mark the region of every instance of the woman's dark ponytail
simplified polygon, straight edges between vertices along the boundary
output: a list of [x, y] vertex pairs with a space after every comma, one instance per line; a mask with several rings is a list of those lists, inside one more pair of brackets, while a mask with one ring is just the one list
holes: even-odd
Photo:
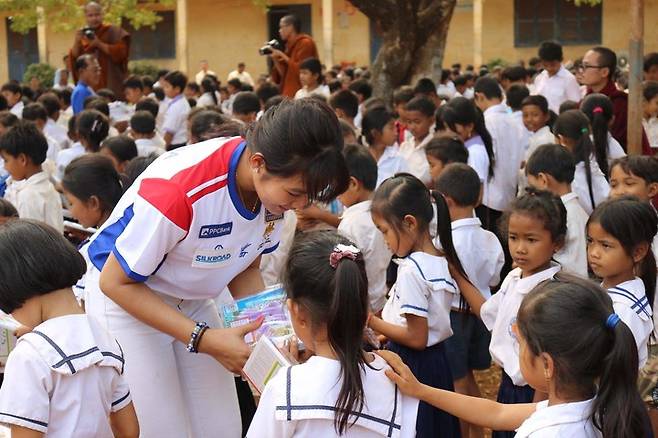
[[603, 94], [596, 93], [587, 96], [583, 101], [581, 105], [581, 111], [586, 115], [590, 122], [594, 141], [594, 151], [597, 163], [607, 179], [609, 177], [608, 156], [609, 145], [608, 142], [608, 126], [614, 114], [614, 109], [611, 100]]

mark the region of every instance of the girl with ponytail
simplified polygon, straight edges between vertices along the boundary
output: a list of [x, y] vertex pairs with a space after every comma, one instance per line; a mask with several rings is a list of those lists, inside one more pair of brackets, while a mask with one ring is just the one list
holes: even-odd
[[[453, 244], [450, 214], [445, 199], [437, 192], [430, 193], [419, 179], [409, 174], [398, 174], [383, 182], [374, 195], [371, 208], [373, 222], [382, 233], [390, 250], [399, 258], [397, 280], [390, 292], [390, 297], [382, 312], [382, 317], [370, 316], [368, 326], [388, 339], [387, 348], [398, 353], [419, 377], [422, 382], [437, 388], [454, 390], [453, 381], [443, 342], [453, 334], [450, 322], [451, 305], [457, 289], [448, 269], [448, 262], [466, 278]], [[417, 437], [460, 437], [460, 427], [456, 418], [425, 403], [420, 403], [418, 410], [416, 429]], [[443, 251], [437, 250], [430, 235], [430, 223], [433, 219], [433, 203], [437, 207], [437, 237]]]
[[96, 110], [91, 109], [82, 111], [76, 118], [76, 127], [80, 142], [84, 148], [86, 153], [92, 153], [99, 152], [102, 143], [108, 135], [109, 131], [109, 122], [107, 116]]
[[516, 438], [538, 437], [637, 438], [651, 436], [646, 409], [640, 398], [636, 388], [638, 373], [637, 351], [631, 330], [615, 312], [611, 299], [603, 290], [591, 282], [574, 277], [558, 276], [540, 284], [523, 298], [513, 330], [520, 350], [519, 365], [527, 381], [538, 391], [548, 393], [548, 399], [542, 402], [510, 405], [435, 389], [418, 382], [407, 366], [395, 355], [389, 352], [379, 352], [395, 370], [386, 372], [403, 393], [420, 399], [470, 422], [494, 429], [516, 431]]
[[582, 102], [580, 108], [582, 112], [586, 115], [590, 122], [592, 133], [592, 138], [596, 160], [599, 167], [606, 177], [609, 179], [609, 167], [611, 162], [615, 159], [620, 158], [626, 155], [622, 147], [610, 134], [609, 128], [614, 120], [613, 104], [610, 99], [606, 95], [598, 93], [594, 93], [585, 97]]
[[303, 234], [294, 242], [286, 263], [284, 282], [288, 297], [287, 303], [295, 332], [307, 348], [315, 354], [304, 363], [280, 370], [268, 383], [261, 397], [257, 411], [252, 421], [247, 437], [287, 437], [340, 436], [369, 437], [378, 436], [411, 437], [415, 435], [417, 400], [402, 396], [385, 375], [386, 365], [382, 358], [362, 349], [363, 334], [368, 318], [369, 303], [366, 272], [362, 254], [350, 241], [333, 231], [317, 231]]

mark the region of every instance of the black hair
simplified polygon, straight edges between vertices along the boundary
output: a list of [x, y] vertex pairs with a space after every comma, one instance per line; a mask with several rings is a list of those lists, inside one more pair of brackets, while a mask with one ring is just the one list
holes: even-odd
[[154, 80], [151, 76], [145, 75], [141, 76], [143, 87], [152, 89], [155, 81]]
[[361, 130], [363, 139], [365, 139], [365, 145], [373, 145], [374, 139], [372, 130], [382, 132], [385, 126], [392, 120], [394, 120], [394, 115], [385, 108], [383, 107], [376, 107], [365, 112], [362, 119], [362, 128]]
[[123, 88], [140, 89], [138, 90], [143, 91], [144, 85], [143, 79], [136, 75], [130, 75], [123, 83]]
[[116, 97], [114, 91], [108, 88], [102, 88], [96, 92], [97, 96], [98, 96], [106, 100], [108, 103], [116, 101]]
[[161, 69], [157, 71], [157, 75], [158, 79], [163, 78], [171, 71], [167, 69]]
[[154, 87], [152, 92], [155, 96], [156, 100], [160, 102], [164, 100], [166, 96], [165, 97], [164, 89], [161, 87]]
[[322, 66], [320, 60], [316, 58], [307, 58], [299, 64], [299, 70], [308, 70], [312, 74], [317, 76], [317, 82], [321, 84], [324, 80], [322, 73]]
[[547, 99], [541, 95], [531, 95], [526, 97], [525, 97], [521, 103], [521, 108], [525, 106], [529, 106], [530, 105], [538, 107], [544, 114], [549, 114], [549, 108]]
[[7, 110], [9, 109], [8, 103], [5, 97], [1, 94], [0, 95], [0, 112]]
[[471, 167], [464, 163], [455, 162], [446, 166], [439, 176], [435, 184], [435, 188], [445, 196], [451, 198], [459, 207], [475, 207], [478, 203], [481, 187], [481, 183], [477, 172]]
[[580, 104], [581, 111], [586, 115], [589, 120], [592, 131], [595, 156], [599, 167], [607, 179], [609, 175], [608, 162], [608, 127], [610, 122], [614, 116], [614, 110], [612, 102], [606, 95], [598, 93], [594, 93], [586, 96]]
[[409, 86], [402, 86], [395, 91], [393, 95], [393, 101], [394, 105], [405, 104], [407, 103], [415, 97], [414, 89]]
[[91, 96], [86, 98], [84, 104], [84, 110], [95, 110], [103, 114], [107, 117], [110, 118], [110, 113], [108, 101], [104, 98], [96, 96]]
[[596, 206], [594, 198], [592, 182], [592, 174], [590, 161], [590, 157], [594, 148], [589, 136], [589, 119], [579, 110], [569, 110], [559, 115], [553, 127], [553, 132], [556, 136], [561, 135], [576, 142], [574, 149], [572, 152], [576, 163], [584, 162], [590, 200], [593, 208]]
[[429, 191], [419, 179], [409, 173], [399, 173], [384, 181], [375, 192], [371, 206], [371, 212], [383, 218], [394, 230], [398, 235], [402, 232], [403, 220], [406, 215], [414, 216], [418, 223], [420, 233], [429, 232], [429, 226], [434, 216], [433, 201], [437, 206], [437, 236], [447, 260], [461, 275], [467, 277], [454, 247], [452, 237], [451, 220], [449, 210], [445, 199], [438, 191]]
[[84, 69], [88, 67], [92, 61], [96, 59], [94, 55], [88, 54], [84, 54], [76, 58], [74, 65], [74, 70], [75, 72], [79, 72]]
[[456, 86], [464, 86], [466, 85], [468, 81], [468, 77], [465, 75], [459, 75], [453, 80], [453, 84]]
[[200, 85], [195, 82], [189, 82], [186, 84], [186, 88], [191, 90], [195, 92], [196, 93], [200, 93], [201, 91]]
[[38, 120], [46, 122], [48, 118], [48, 115], [45, 107], [40, 103], [33, 102], [28, 104], [23, 108], [22, 117], [25, 120], [36, 122]]
[[71, 102], [72, 91], [69, 87], [53, 91], [64, 104], [66, 108], [67, 107], [70, 106]]
[[369, 98], [363, 102], [363, 107], [364, 113], [377, 108], [388, 108], [385, 101], [382, 99], [378, 97], [371, 97]]
[[617, 68], [617, 58], [616, 53], [612, 50], [606, 47], [601, 46], [597, 46], [591, 49], [593, 51], [598, 54], [598, 65], [609, 69], [608, 79], [613, 81], [616, 76]]
[[350, 90], [340, 90], [332, 95], [330, 98], [329, 103], [334, 110], [339, 109], [343, 111], [349, 118], [353, 118], [357, 116], [359, 103], [356, 94]]
[[544, 61], [563, 61], [563, 53], [562, 46], [558, 43], [554, 41], [545, 41], [540, 44], [538, 52], [539, 58]]
[[92, 152], [98, 152], [102, 141], [108, 136], [109, 128], [109, 122], [107, 116], [97, 110], [87, 109], [78, 114], [76, 117], [76, 129], [80, 137], [86, 140], [91, 151]]
[[16, 219], [7, 222], [0, 227], [0, 259], [13, 262], [0, 263], [0, 297], [0, 310], [9, 314], [22, 307], [27, 300], [59, 290], [72, 288], [87, 270], [85, 260], [72, 244], [53, 228], [43, 223], [35, 221]]
[[656, 81], [648, 81], [643, 84], [643, 97], [647, 102], [658, 96], [658, 82]]
[[520, 85], [517, 84], [510, 86], [506, 93], [507, 101], [508, 104], [513, 111], [519, 111], [522, 107], [522, 103], [525, 98], [529, 97], [529, 89], [524, 85]]
[[252, 113], [258, 113], [261, 108], [259, 99], [255, 92], [243, 91], [238, 93], [237, 93], [233, 102], [233, 113], [236, 114], [244, 115]]
[[594, 398], [592, 413], [593, 424], [601, 431], [604, 438], [637, 437], [647, 436], [647, 427], [650, 423], [643, 403], [636, 388], [638, 373], [638, 354], [632, 331], [621, 321], [611, 328], [606, 321], [614, 311], [610, 297], [601, 287], [587, 280], [558, 273], [554, 278], [541, 283], [525, 296], [518, 311], [517, 324], [520, 333], [532, 355], [538, 356], [545, 352], [553, 359], [556, 388], [558, 395], [576, 396], [583, 399]]
[[126, 191], [149, 165], [158, 158], [158, 154], [152, 153], [145, 157], [141, 156], [136, 157], [129, 162], [126, 166], [125, 171], [125, 182], [124, 187]]
[[0, 198], [0, 218], [18, 218], [19, 216], [18, 212], [12, 203], [4, 198]]
[[301, 173], [309, 202], [317, 201], [328, 202], [347, 189], [349, 178], [349, 173], [342, 155], [343, 139], [337, 117], [328, 105], [314, 99], [301, 99], [296, 101], [284, 100], [278, 105], [266, 111], [258, 122], [247, 135], [249, 148], [254, 153], [261, 153], [264, 158], [266, 169], [270, 174], [281, 177], [287, 177]]
[[5, 110], [6, 111], [0, 111], [0, 125], [1, 125], [6, 128], [9, 128], [13, 126], [18, 122], [19, 118], [14, 114], [9, 111]]
[[512, 66], [504, 69], [501, 74], [501, 79], [505, 79], [514, 82], [520, 81], [525, 79], [527, 73], [525, 68], [521, 66]]
[[271, 98], [275, 96], [280, 95], [279, 89], [274, 84], [266, 83], [260, 86], [257, 90], [256, 93], [260, 100], [263, 105]]
[[359, 145], [345, 145], [343, 149], [343, 153], [350, 176], [354, 178], [360, 182], [367, 191], [375, 191], [378, 175], [378, 170], [377, 163], [368, 150]]
[[35, 96], [35, 92], [28, 86], [27, 85], [23, 85], [21, 86], [22, 90], [23, 101], [25, 101], [29, 102], [34, 101]]
[[572, 183], [574, 178], [575, 168], [575, 161], [573, 155], [565, 148], [557, 144], [545, 144], [538, 147], [529, 158], [526, 164], [525, 169], [526, 174], [536, 176], [540, 173], [545, 173], [551, 176], [557, 181], [561, 183]]
[[340, 119], [339, 118], [339, 122], [342, 136], [344, 138], [349, 136], [356, 137], [356, 135], [355, 131], [351, 125], [344, 120]]
[[65, 169], [63, 178], [61, 183], [64, 190], [85, 203], [93, 196], [97, 197], [101, 209], [105, 215], [112, 211], [120, 199], [123, 193], [120, 177], [109, 158], [98, 154], [87, 154], [74, 159]]
[[658, 52], [653, 52], [646, 55], [645, 54], [643, 65], [643, 72], [648, 73], [652, 66], [658, 66]]
[[291, 14], [285, 16], [281, 19], [284, 23], [292, 25], [296, 33], [300, 33], [301, 31], [301, 21], [299, 17], [295, 15]]
[[190, 119], [189, 123], [191, 136], [199, 141], [206, 140], [212, 138], [216, 138], [216, 136], [207, 137], [205, 136], [229, 120], [226, 117], [216, 111], [204, 109], [198, 112]]
[[6, 131], [0, 138], [0, 150], [14, 157], [18, 157], [20, 154], [24, 154], [31, 160], [34, 165], [40, 165], [45, 161], [48, 148], [48, 144], [45, 136], [41, 133], [33, 122], [26, 120], [18, 120], [15, 125]]
[[140, 134], [150, 134], [154, 133], [156, 126], [156, 120], [150, 112], [141, 110], [143, 111], [136, 111], [133, 115], [130, 120], [130, 127], [133, 132]]
[[164, 80], [169, 83], [173, 88], [178, 87], [181, 93], [185, 88], [188, 81], [187, 76], [183, 73], [177, 70], [168, 73], [164, 76]]
[[18, 94], [23, 95], [23, 91], [21, 86], [18, 82], [14, 81], [10, 81], [2, 85], [1, 91], [8, 91], [14, 94]]
[[219, 103], [217, 97], [217, 83], [211, 77], [205, 76], [201, 83], [201, 90], [205, 93], [209, 93], [213, 101], [214, 105], [218, 105]]
[[135, 110], [138, 111], [144, 110], [150, 112], [154, 118], [157, 118], [159, 110], [159, 104], [155, 99], [151, 98], [145, 98], [137, 102], [135, 106]]
[[630, 155], [615, 159], [610, 166], [610, 172], [614, 167], [619, 166], [627, 174], [632, 174], [644, 180], [647, 184], [658, 183], [658, 157], [642, 155]]
[[263, 110], [266, 111], [273, 107], [278, 105], [285, 100], [289, 100], [287, 97], [280, 94], [277, 94], [277, 95], [270, 97], [265, 103]]
[[499, 84], [494, 78], [485, 76], [480, 78], [475, 82], [474, 89], [474, 93], [482, 93], [488, 99], [498, 99], [502, 100], [503, 96], [502, 91]]
[[129, 161], [136, 157], [138, 153], [135, 141], [127, 135], [120, 135], [108, 138], [102, 143], [102, 148], [107, 150], [121, 163]]
[[433, 118], [436, 110], [436, 106], [432, 100], [424, 96], [417, 96], [410, 100], [405, 106], [405, 111], [415, 111], [419, 112], [425, 116]]
[[447, 126], [444, 120], [443, 115], [445, 108], [446, 105], [442, 105], [437, 108], [437, 109], [435, 113], [435, 132], [440, 132], [448, 130]]
[[514, 214], [522, 214], [536, 219], [542, 222], [545, 229], [549, 231], [553, 242], [564, 243], [567, 231], [567, 214], [566, 209], [560, 197], [548, 191], [538, 189], [531, 186], [526, 189], [525, 194], [513, 200], [508, 209], [503, 214], [499, 222], [499, 228], [502, 234], [508, 236], [509, 219]]
[[236, 88], [240, 91], [243, 90], [243, 86], [244, 84], [237, 78], [233, 78], [227, 82], [227, 85], [230, 85]]
[[493, 140], [489, 132], [486, 127], [483, 115], [471, 100], [459, 96], [452, 99], [446, 104], [442, 114], [443, 120], [452, 131], [456, 133], [456, 125], [467, 125], [472, 123], [475, 131], [481, 138], [489, 158], [489, 167], [488, 174], [490, 179], [494, 173], [495, 158], [493, 147]]
[[368, 316], [369, 307], [368, 296], [368, 282], [362, 253], [358, 253], [355, 258], [343, 257], [333, 269], [330, 263], [330, 257], [337, 245], [354, 245], [335, 231], [316, 231], [303, 234], [295, 239], [286, 262], [284, 278], [284, 284], [289, 298], [309, 314], [312, 329], [325, 325], [329, 344], [340, 363], [341, 371], [341, 387], [336, 401], [334, 427], [338, 435], [343, 435], [358, 417], [354, 412], [360, 413], [363, 409], [365, 397], [361, 373], [368, 364], [362, 346], [363, 334]]
[[38, 98], [38, 102], [43, 105], [46, 111], [48, 117], [53, 118], [61, 109], [60, 102], [58, 96], [52, 92], [48, 92], [43, 94]]
[[618, 240], [630, 258], [636, 247], [644, 243], [648, 244], [648, 251], [644, 259], [639, 262], [639, 276], [644, 283], [646, 295], [650, 304], [654, 302], [656, 283], [656, 260], [652, 250], [652, 243], [658, 228], [658, 216], [650, 204], [629, 196], [625, 196], [604, 201], [595, 208], [587, 223], [588, 227], [592, 223], [597, 223], [609, 234]]
[[414, 87], [414, 94], [418, 95], [419, 94], [428, 97], [436, 94], [436, 86], [433, 80], [429, 78], [420, 78]]
[[425, 153], [439, 160], [444, 164], [455, 163], [467, 163], [469, 155], [469, 153], [461, 139], [453, 135], [442, 135], [431, 139], [427, 144], [425, 148]]
[[568, 100], [566, 100], [559, 106], [558, 113], [561, 114], [567, 111], [571, 110], [575, 110], [579, 109], [579, 103], [574, 101]]

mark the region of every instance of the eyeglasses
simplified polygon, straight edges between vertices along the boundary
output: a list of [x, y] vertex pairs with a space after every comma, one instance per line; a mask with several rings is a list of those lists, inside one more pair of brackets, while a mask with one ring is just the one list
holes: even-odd
[[593, 65], [587, 64], [582, 64], [577, 67], [577, 69], [580, 73], [581, 72], [591, 68], [595, 69], [608, 68], [608, 66]]

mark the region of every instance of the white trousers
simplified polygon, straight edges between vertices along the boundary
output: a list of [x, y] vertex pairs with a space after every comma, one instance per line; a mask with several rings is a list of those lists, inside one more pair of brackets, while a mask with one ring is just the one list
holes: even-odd
[[[213, 357], [203, 354], [189, 353], [183, 343], [143, 323], [131, 316], [98, 289], [87, 295], [86, 309], [88, 313], [94, 315], [118, 341], [123, 349], [126, 362], [124, 375], [129, 386], [139, 422], [141, 438], [239, 438], [241, 434], [241, 418], [233, 375], [224, 368]], [[217, 308], [212, 300], [201, 300], [183, 301], [170, 297], [158, 295], [168, 304], [195, 321], [206, 321], [210, 327], [221, 327]]]

